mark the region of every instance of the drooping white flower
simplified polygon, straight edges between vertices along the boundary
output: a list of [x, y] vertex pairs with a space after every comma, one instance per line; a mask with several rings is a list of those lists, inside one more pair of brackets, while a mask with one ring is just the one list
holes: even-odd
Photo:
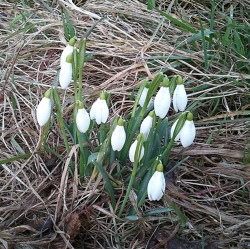
[[159, 201], [162, 197], [164, 194], [166, 185], [165, 178], [163, 172], [163, 166], [160, 162], [160, 165], [159, 163], [155, 172], [150, 179], [148, 184], [147, 189], [148, 197], [150, 201]]
[[187, 96], [184, 85], [183, 86], [183, 81], [180, 75], [179, 77], [178, 75], [177, 80], [177, 85], [174, 92], [173, 97], [173, 103], [174, 109], [176, 112], [180, 111], [184, 111], [187, 105]]
[[[131, 162], [134, 162], [135, 160], [135, 154], [138, 141], [136, 139], [132, 144], [129, 150], [129, 158]], [[141, 151], [139, 161], [143, 158], [144, 154], [144, 147], [142, 144]]]
[[61, 55], [60, 61], [60, 65], [62, 69], [64, 63], [66, 62], [67, 56], [68, 56], [73, 53], [74, 46], [75, 42], [75, 38], [71, 38], [68, 44], [64, 49]]
[[[193, 142], [195, 138], [196, 133], [196, 129], [193, 120], [193, 115], [190, 111], [186, 116], [186, 120], [183, 126], [175, 138], [175, 141], [179, 141], [180, 140], [182, 145], [184, 148], [190, 146]], [[178, 121], [178, 119], [177, 119], [171, 128], [171, 132], [170, 133], [172, 138], [174, 134], [174, 131]]]
[[[149, 88], [149, 84], [147, 84], [144, 88], [140, 97], [139, 102], [139, 104], [142, 108], [144, 104], [145, 103]], [[148, 108], [152, 102], [152, 97], [149, 101], [149, 102], [147, 106]]]
[[72, 63], [66, 61], [61, 67], [61, 69], [59, 73], [59, 82], [62, 89], [66, 89], [70, 83], [72, 79]]
[[90, 117], [93, 121], [95, 119], [97, 124], [106, 123], [107, 119], [108, 119], [109, 111], [106, 100], [105, 99], [105, 94], [103, 91], [100, 96], [93, 104], [90, 111]]
[[147, 138], [149, 133], [151, 128], [152, 128], [154, 113], [154, 111], [151, 111], [147, 117], [145, 118], [141, 124], [140, 129], [140, 133], [143, 133], [145, 141]]
[[117, 125], [114, 130], [111, 137], [111, 145], [113, 150], [116, 151], [121, 151], [125, 143], [126, 139], [126, 133], [123, 124], [123, 120], [120, 118]]
[[183, 147], [185, 148], [191, 145], [193, 142], [195, 138], [196, 133], [196, 129], [193, 120], [193, 114], [189, 112], [187, 115], [187, 118], [180, 132], [180, 140]]
[[75, 38], [72, 38], [64, 49], [61, 55], [60, 62], [61, 69], [59, 73], [59, 82], [62, 89], [66, 89], [70, 83], [72, 79], [72, 60], [71, 56], [74, 50]]
[[78, 108], [76, 117], [76, 121], [77, 127], [80, 132], [84, 133], [88, 130], [90, 123], [90, 119], [89, 115], [86, 110], [83, 106], [83, 104], [81, 101], [78, 105]]
[[40, 126], [41, 126], [45, 125], [48, 121], [50, 117], [52, 108], [52, 102], [50, 97], [51, 95], [51, 89], [50, 89], [46, 91], [43, 98], [38, 105], [36, 110], [36, 114], [37, 120]]
[[162, 86], [156, 95], [154, 102], [154, 106], [155, 114], [161, 118], [164, 118], [167, 114], [169, 110], [171, 101], [171, 99], [169, 87], [169, 82], [167, 77], [165, 77], [163, 81], [163, 85]]

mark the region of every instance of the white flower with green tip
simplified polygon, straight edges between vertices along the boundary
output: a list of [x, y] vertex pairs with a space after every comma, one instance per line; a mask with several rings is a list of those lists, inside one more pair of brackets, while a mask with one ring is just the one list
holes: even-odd
[[[129, 152], [129, 158], [131, 162], [134, 162], [135, 160], [135, 155], [136, 149], [138, 142], [138, 140], [137, 140], [140, 135], [140, 133], [137, 138], [132, 144], [130, 147]], [[141, 161], [142, 157], [143, 159], [144, 153], [144, 146], [142, 145], [140, 153], [139, 161]]]
[[44, 126], [48, 121], [50, 117], [52, 108], [51, 93], [51, 89], [50, 89], [46, 91], [43, 98], [38, 105], [36, 110], [36, 114], [37, 120], [40, 126]]
[[[151, 83], [147, 83], [142, 91], [142, 93], [139, 100], [139, 104], [142, 108], [144, 104], [145, 103], [149, 88], [149, 84]], [[149, 101], [147, 108], [148, 107], [149, 107], [152, 102], [152, 97]]]
[[62, 89], [66, 89], [70, 83], [72, 79], [72, 55], [74, 50], [75, 38], [71, 38], [68, 44], [63, 51], [61, 56], [60, 63], [61, 69], [59, 73], [59, 82]]
[[76, 122], [78, 130], [83, 133], [84, 133], [89, 129], [90, 123], [90, 119], [89, 115], [84, 107], [82, 102], [79, 102], [78, 107], [76, 118]]
[[111, 138], [111, 144], [113, 151], [121, 151], [125, 143], [126, 139], [126, 133], [123, 124], [124, 123], [121, 117], [118, 121], [118, 123], [113, 132]]
[[156, 116], [159, 116], [160, 118], [164, 118], [167, 114], [169, 110], [171, 102], [171, 99], [169, 87], [169, 81], [167, 77], [165, 77], [163, 81], [163, 83], [161, 87], [156, 95], [154, 102], [154, 108]]
[[140, 133], [143, 133], [145, 141], [147, 138], [149, 133], [151, 128], [152, 128], [154, 113], [154, 111], [151, 111], [147, 117], [145, 118], [141, 124], [140, 129]]
[[[185, 123], [184, 124], [180, 131], [175, 138], [175, 141], [180, 141], [183, 147], [185, 148], [191, 145], [193, 142], [195, 138], [196, 133], [196, 129], [193, 120], [193, 114], [190, 112], [188, 112]], [[174, 131], [178, 121], [178, 119], [177, 119], [171, 128], [171, 132], [170, 133], [172, 138], [174, 134]]]
[[163, 172], [163, 166], [161, 163], [157, 165], [157, 168], [155, 172], [150, 179], [148, 183], [147, 190], [148, 197], [150, 201], [158, 201], [161, 199], [164, 194], [166, 185], [165, 178]]
[[174, 92], [173, 97], [173, 103], [174, 109], [176, 112], [180, 111], [184, 111], [187, 105], [187, 96], [184, 85], [183, 84], [183, 80], [181, 76], [178, 76], [177, 79], [177, 85]]
[[99, 126], [102, 123], [106, 123], [108, 118], [109, 112], [109, 111], [105, 97], [105, 93], [103, 91], [100, 96], [93, 104], [90, 111], [90, 117], [93, 121], [94, 119]]
[[183, 147], [185, 148], [191, 145], [193, 142], [195, 138], [196, 133], [196, 129], [193, 120], [193, 115], [190, 111], [187, 115], [187, 118], [180, 132], [180, 140]]
[[74, 37], [72, 38], [71, 38], [67, 45], [64, 49], [61, 55], [60, 62], [61, 69], [63, 67], [64, 63], [65, 63], [68, 56], [73, 53], [75, 41], [75, 37]]

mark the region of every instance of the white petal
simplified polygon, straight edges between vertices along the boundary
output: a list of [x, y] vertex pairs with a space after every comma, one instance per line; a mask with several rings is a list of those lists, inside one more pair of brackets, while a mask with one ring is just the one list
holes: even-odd
[[101, 111], [100, 109], [101, 115], [101, 121], [102, 123], [106, 123], [108, 118], [109, 112], [109, 111], [106, 100], [101, 100], [100, 98]]
[[95, 119], [97, 124], [100, 125], [101, 123], [105, 123], [107, 121], [109, 113], [109, 111], [106, 100], [101, 100], [103, 99], [98, 98], [93, 104], [90, 111], [90, 117], [92, 120]]
[[76, 123], [79, 131], [83, 133], [84, 133], [88, 130], [90, 123], [90, 119], [89, 115], [85, 109], [83, 107], [82, 109], [78, 109], [78, 111], [76, 117]]
[[36, 111], [37, 120], [40, 126], [41, 126], [45, 125], [48, 121], [50, 117], [51, 113], [52, 105], [51, 100], [49, 98], [43, 97], [43, 98], [39, 104], [38, 105]]
[[99, 104], [99, 97], [92, 105], [92, 106], [90, 110], [90, 116], [91, 120], [95, 119], [96, 115], [96, 111], [98, 110], [99, 106], [98, 102]]
[[150, 201], [155, 201], [155, 200], [159, 201], [162, 197], [165, 191], [165, 187], [166, 185], [164, 176], [163, 172], [160, 172], [156, 171], [152, 176], [148, 184], [147, 189], [148, 196]]
[[139, 104], [142, 108], [145, 102], [148, 91], [148, 88], [145, 87], [143, 90], [139, 100]]
[[190, 146], [193, 142], [195, 138], [196, 132], [196, 131], [193, 120], [192, 121], [186, 120], [183, 127], [182, 128], [180, 132], [180, 137], [181, 143], [184, 148]]
[[[129, 158], [131, 162], [134, 162], [135, 158], [135, 154], [137, 143], [139, 141], [135, 140], [134, 143], [133, 142], [129, 150]], [[139, 162], [143, 157], [144, 155], [144, 146], [142, 146], [141, 151]]]
[[154, 104], [155, 114], [161, 118], [164, 118], [167, 114], [169, 110], [170, 106], [171, 100], [170, 94], [169, 87], [161, 87], [157, 94], [155, 98]]
[[178, 112], [177, 99], [177, 90], [178, 92], [177, 88], [178, 87], [176, 87], [173, 94], [173, 105], [175, 112]]
[[61, 69], [63, 65], [66, 61], [67, 56], [71, 54], [73, 51], [74, 47], [69, 45], [69, 43], [64, 49], [61, 55], [60, 62]]
[[144, 137], [144, 140], [146, 140], [150, 131], [151, 127], [152, 127], [153, 119], [152, 117], [148, 116], [143, 120], [142, 124], [141, 122], [140, 133], [143, 133]]
[[183, 84], [181, 85], [177, 85], [176, 90], [177, 88], [177, 94], [176, 99], [177, 107], [180, 111], [184, 111], [187, 105], [187, 96], [184, 85]]
[[61, 69], [59, 75], [59, 80], [60, 86], [63, 88], [61, 89], [66, 89], [70, 83], [72, 79], [72, 65], [73, 64], [69, 63], [66, 62], [62, 64]]
[[121, 150], [123, 147], [125, 143], [126, 138], [126, 134], [125, 131], [124, 126], [117, 125], [113, 132], [111, 137], [111, 141], [112, 149], [115, 151], [121, 151]]
[[[174, 132], [174, 131], [178, 121], [178, 119], [177, 119], [172, 126], [171, 129], [170, 134], [172, 139]], [[180, 131], [175, 138], [174, 142], [175, 141], [179, 141], [180, 139]]]

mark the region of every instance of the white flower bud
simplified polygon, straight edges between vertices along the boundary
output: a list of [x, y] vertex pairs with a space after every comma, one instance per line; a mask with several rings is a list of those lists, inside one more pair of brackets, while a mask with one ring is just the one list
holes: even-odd
[[[164, 175], [162, 171], [163, 170], [163, 166], [161, 164], [157, 166], [157, 171], [153, 174], [149, 181], [147, 188], [148, 197], [150, 201], [159, 201], [162, 197], [165, 191], [166, 184]], [[158, 166], [159, 168], [158, 170]]]
[[40, 126], [41, 126], [45, 125], [48, 121], [50, 117], [52, 108], [52, 103], [50, 98], [44, 97], [43, 98], [39, 104], [38, 105], [36, 111], [37, 120]]
[[89, 115], [85, 109], [86, 108], [80, 108], [82, 109], [78, 109], [76, 117], [76, 121], [77, 127], [80, 132], [85, 133], [89, 128], [90, 123], [90, 119]]
[[90, 111], [90, 117], [92, 120], [95, 119], [97, 124], [106, 123], [108, 118], [109, 112], [109, 111], [106, 100], [99, 97], [93, 104]]
[[[129, 158], [131, 162], [134, 162], [135, 160], [135, 154], [138, 141], [136, 139], [132, 144], [129, 150]], [[141, 151], [139, 161], [143, 158], [144, 154], [144, 147], [142, 144]]]
[[169, 110], [171, 101], [170, 90], [169, 92], [169, 87], [164, 87], [162, 86], [158, 92], [155, 98], [154, 105], [155, 114], [161, 118], [164, 118], [167, 114]]
[[121, 150], [123, 147], [125, 143], [126, 139], [126, 133], [123, 125], [119, 125], [119, 123], [115, 128], [112, 134], [111, 139], [111, 145], [113, 150], [116, 151], [121, 151]]

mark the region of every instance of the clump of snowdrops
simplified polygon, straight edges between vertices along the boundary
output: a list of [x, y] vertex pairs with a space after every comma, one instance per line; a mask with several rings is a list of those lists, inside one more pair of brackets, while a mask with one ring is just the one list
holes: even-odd
[[[193, 114], [185, 110], [188, 102], [183, 80], [181, 76], [168, 77], [162, 74], [155, 74], [151, 81], [145, 79], [139, 90], [132, 109], [128, 115], [109, 120], [109, 100], [110, 94], [102, 91], [91, 107], [86, 105], [82, 84], [83, 78], [83, 68], [86, 55], [86, 40], [84, 39], [78, 41], [73, 37], [63, 51], [61, 56], [59, 78], [60, 87], [54, 86], [46, 91], [36, 110], [37, 120], [42, 129], [48, 129], [52, 116], [56, 117], [63, 136], [68, 155], [72, 145], [79, 145], [79, 176], [82, 181], [88, 175], [93, 180], [97, 174], [101, 174], [104, 179], [113, 206], [116, 205], [115, 193], [118, 182], [122, 182], [127, 189], [126, 194], [119, 210], [118, 216], [122, 215], [131, 190], [133, 189], [137, 196], [137, 206], [141, 207], [146, 197], [151, 201], [158, 201], [164, 196], [165, 188], [165, 181], [164, 172], [168, 172], [169, 157], [173, 146], [179, 144], [184, 147], [190, 146], [194, 141], [196, 131], [193, 120]], [[74, 84], [74, 107], [72, 115], [73, 123], [67, 123], [63, 119], [63, 109], [60, 98], [60, 93], [72, 83]], [[177, 120], [169, 119], [168, 115], [171, 104], [178, 115]], [[70, 168], [72, 173], [75, 166], [71, 163]]]

